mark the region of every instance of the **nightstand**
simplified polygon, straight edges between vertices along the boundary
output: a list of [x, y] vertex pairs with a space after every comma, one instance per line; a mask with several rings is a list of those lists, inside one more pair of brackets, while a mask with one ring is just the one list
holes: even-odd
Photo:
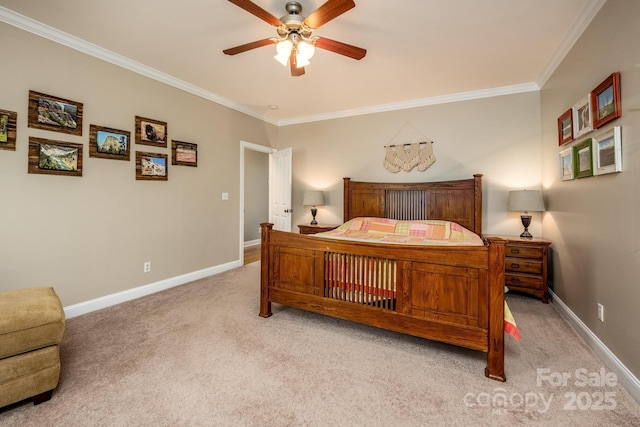
[[491, 236], [501, 238], [507, 241], [505, 245], [505, 285], [511, 290], [532, 295], [541, 299], [543, 303], [548, 303], [548, 248], [551, 242], [540, 238], [535, 238], [527, 239], [516, 236]]
[[329, 231], [335, 229], [340, 225], [320, 224], [315, 225], [305, 224], [298, 225], [300, 234], [314, 234]]

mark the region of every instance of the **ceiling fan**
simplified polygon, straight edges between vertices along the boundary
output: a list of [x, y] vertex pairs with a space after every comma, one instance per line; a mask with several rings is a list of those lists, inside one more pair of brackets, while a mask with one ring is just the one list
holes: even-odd
[[333, 19], [353, 8], [355, 4], [353, 0], [329, 0], [305, 18], [301, 13], [303, 8], [299, 2], [291, 1], [286, 3], [285, 8], [287, 13], [279, 19], [249, 0], [228, 0], [232, 3], [275, 27], [279, 37], [267, 38], [223, 50], [226, 55], [233, 55], [271, 44], [276, 44], [276, 59], [285, 66], [289, 64], [291, 76], [302, 76], [305, 72], [304, 67], [309, 64], [309, 60], [313, 55], [316, 47], [336, 53], [358, 60], [362, 59], [366, 54], [366, 50], [355, 46], [322, 37], [312, 35], [313, 31]]

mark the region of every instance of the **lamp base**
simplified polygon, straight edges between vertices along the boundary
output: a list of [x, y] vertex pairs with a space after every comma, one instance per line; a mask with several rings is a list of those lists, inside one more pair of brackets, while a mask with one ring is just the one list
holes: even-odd
[[531, 215], [521, 215], [521, 220], [523, 227], [524, 225], [524, 230], [522, 234], [519, 236], [522, 238], [533, 238], [532, 234], [528, 231], [528, 226], [530, 225], [532, 217]]
[[309, 224], [313, 225], [317, 225], [319, 223], [316, 220], [317, 208], [313, 208], [311, 209], [312, 217], [313, 217], [311, 223]]

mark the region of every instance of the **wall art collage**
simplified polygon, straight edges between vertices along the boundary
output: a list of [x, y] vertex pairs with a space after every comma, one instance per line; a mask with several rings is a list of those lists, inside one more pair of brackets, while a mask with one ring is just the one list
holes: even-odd
[[[83, 136], [83, 104], [58, 97], [34, 91], [29, 91], [28, 110], [28, 127], [78, 136]], [[47, 139], [30, 136], [28, 144], [28, 173], [56, 175], [82, 176], [84, 144], [73, 143], [55, 139]], [[131, 161], [131, 131], [90, 124], [89, 129], [89, 157], [106, 159]], [[168, 180], [168, 168], [169, 154], [155, 151], [135, 151], [135, 180]], [[135, 116], [135, 144], [149, 146], [164, 149], [168, 149], [168, 126], [166, 122], [153, 119]], [[0, 109], [0, 150], [16, 151], [18, 113]], [[171, 140], [171, 164], [176, 165], [197, 167], [197, 144], [181, 141]]]
[[621, 116], [620, 72], [614, 72], [588, 94], [558, 118], [558, 139], [561, 149], [559, 153], [559, 172], [561, 180], [570, 180], [622, 171], [621, 134], [621, 126], [616, 126], [606, 129], [605, 125]]

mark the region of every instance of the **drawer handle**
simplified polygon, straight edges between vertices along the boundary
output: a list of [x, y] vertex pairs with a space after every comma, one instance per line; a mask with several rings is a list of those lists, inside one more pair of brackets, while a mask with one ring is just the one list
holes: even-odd
[[516, 268], [516, 269], [520, 267], [519, 264], [515, 263], [512, 263], [511, 266], [511, 268]]
[[511, 249], [511, 253], [514, 254], [519, 254], [519, 250], [517, 249]]
[[520, 284], [520, 280], [517, 278], [511, 278], [511, 283], [514, 284]]

